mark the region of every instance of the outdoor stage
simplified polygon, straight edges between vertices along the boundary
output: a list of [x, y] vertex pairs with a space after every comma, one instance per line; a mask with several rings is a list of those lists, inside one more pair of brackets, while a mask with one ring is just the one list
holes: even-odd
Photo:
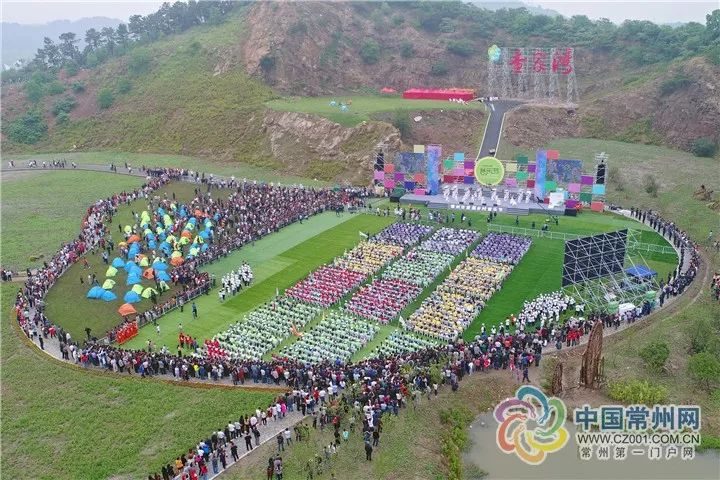
[[472, 211], [497, 212], [515, 215], [528, 215], [532, 213], [550, 213], [554, 215], [565, 215], [565, 209], [564, 202], [556, 206], [535, 201], [535, 196], [526, 190], [514, 188], [500, 188], [496, 189], [472, 187], [466, 189], [461, 186], [457, 189], [457, 193], [449, 192], [433, 195], [420, 195], [409, 193], [402, 196], [399, 202], [409, 204], [419, 204], [436, 209], [448, 209]]

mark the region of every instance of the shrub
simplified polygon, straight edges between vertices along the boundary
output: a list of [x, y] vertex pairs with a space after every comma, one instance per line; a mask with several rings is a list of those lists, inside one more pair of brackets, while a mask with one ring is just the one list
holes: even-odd
[[720, 43], [707, 49], [705, 55], [709, 62], [714, 65], [720, 65]]
[[446, 75], [448, 72], [448, 68], [446, 63], [442, 61], [441, 61], [432, 65], [430, 74], [438, 76]]
[[649, 194], [652, 197], [657, 197], [659, 186], [658, 182], [652, 174], [646, 174], [643, 178], [643, 185], [645, 192]]
[[83, 82], [77, 81], [73, 83], [71, 87], [73, 92], [76, 93], [81, 93], [85, 91], [85, 85]]
[[31, 80], [25, 84], [25, 92], [26, 96], [32, 103], [36, 103], [41, 100], [45, 93], [45, 88], [43, 84], [35, 80]]
[[720, 378], [720, 360], [714, 355], [708, 351], [704, 351], [691, 356], [688, 365], [688, 369], [691, 376], [706, 390], [711, 392], [713, 385], [717, 383]]
[[62, 113], [68, 114], [76, 105], [77, 103], [75, 98], [69, 95], [60, 99], [55, 102], [51, 109], [51, 113], [55, 116], [57, 116]]
[[301, 36], [307, 33], [308, 29], [307, 24], [302, 21], [298, 21], [290, 27], [289, 32], [292, 35], [296, 35]]
[[406, 41], [401, 44], [400, 49], [400, 54], [402, 58], [409, 58], [413, 57], [415, 53], [413, 44], [410, 42]]
[[394, 26], [399, 26], [403, 24], [405, 20], [403, 16], [399, 15], [396, 15], [392, 17], [392, 22]]
[[691, 84], [691, 80], [683, 74], [679, 74], [674, 77], [666, 80], [661, 83], [660, 88], [660, 95], [665, 96], [671, 94], [678, 90], [685, 88]]
[[464, 40], [453, 40], [448, 43], [446, 48], [448, 52], [464, 57], [469, 57], [473, 54], [474, 50], [473, 44], [468, 41]]
[[46, 90], [47, 94], [51, 96], [60, 94], [64, 92], [65, 90], [65, 86], [61, 83], [57, 81], [53, 81], [49, 83], [48, 83], [46, 87]]
[[717, 151], [717, 144], [708, 138], [699, 138], [694, 140], [691, 147], [691, 150], [694, 155], [700, 157], [714, 157]]
[[380, 57], [380, 47], [378, 43], [373, 40], [369, 40], [363, 44], [360, 50], [360, 55], [365, 64], [373, 64], [377, 63]]
[[79, 73], [79, 68], [78, 64], [74, 61], [70, 61], [65, 64], [64, 67], [67, 76], [69, 77], [73, 77]]
[[608, 393], [611, 398], [627, 404], [642, 404], [651, 405], [663, 403], [667, 396], [667, 391], [663, 386], [651, 383], [649, 381], [633, 380], [611, 382], [609, 386]]
[[401, 110], [397, 110], [394, 114], [392, 125], [396, 127], [400, 133], [402, 137], [406, 137], [411, 131], [411, 126], [408, 113]]
[[149, 71], [151, 63], [151, 59], [150, 55], [147, 50], [143, 49], [135, 49], [131, 54], [128, 63], [128, 68], [130, 72], [137, 75], [145, 73]]
[[197, 41], [192, 41], [188, 47], [188, 51], [190, 54], [195, 55], [200, 52], [201, 48], [202, 50], [202, 45]]
[[260, 66], [263, 71], [267, 73], [268, 72], [273, 69], [276, 63], [276, 59], [273, 55], [269, 54], [265, 54], [261, 59], [259, 63]]
[[113, 105], [114, 99], [114, 95], [112, 91], [108, 88], [103, 88], [98, 93], [97, 98], [98, 106], [102, 109], [106, 109]]
[[69, 122], [69, 113], [65, 112], [60, 112], [56, 117], [56, 123], [59, 125], [63, 125]]
[[130, 91], [132, 87], [132, 83], [126, 78], [122, 78], [118, 80], [117, 89], [118, 93], [122, 94], [126, 94]]
[[40, 111], [36, 110], [30, 110], [24, 115], [11, 122], [8, 126], [7, 133], [9, 137], [14, 141], [25, 144], [33, 144], [39, 141], [47, 132], [47, 125]]
[[450, 33], [454, 32], [456, 28], [454, 19], [445, 17], [447, 18], [442, 18], [439, 24], [438, 28], [441, 32], [446, 33]]
[[670, 353], [668, 345], [664, 342], [651, 342], [641, 349], [639, 353], [640, 356], [648, 367], [655, 372], [661, 372]]
[[705, 317], [699, 317], [692, 322], [688, 328], [688, 334], [690, 342], [690, 352], [694, 354], [706, 351], [716, 354], [720, 354], [720, 341], [718, 338], [718, 332], [713, 328], [712, 321]]

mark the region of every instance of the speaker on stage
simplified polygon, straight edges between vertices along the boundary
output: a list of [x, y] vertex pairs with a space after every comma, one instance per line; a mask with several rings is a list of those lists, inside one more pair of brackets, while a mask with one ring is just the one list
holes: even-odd
[[374, 166], [374, 170], [377, 171], [383, 171], [384, 169], [384, 152], [382, 151], [378, 151], [375, 162]]
[[601, 163], [597, 165], [596, 180], [596, 184], [605, 184], [606, 164], [601, 162]]
[[565, 216], [573, 216], [573, 217], [577, 216], [577, 210], [574, 208], [565, 208], [565, 213], [564, 211]]

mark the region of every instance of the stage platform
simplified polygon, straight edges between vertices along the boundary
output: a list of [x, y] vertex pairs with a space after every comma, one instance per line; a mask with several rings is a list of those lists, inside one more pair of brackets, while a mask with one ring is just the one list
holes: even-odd
[[434, 195], [427, 195], [405, 194], [400, 199], [400, 204], [410, 204], [423, 205], [432, 209], [449, 209], [463, 211], [486, 212], [496, 212], [524, 216], [532, 213], [560, 215], [565, 215], [565, 205], [550, 207], [552, 206], [543, 203], [529, 202], [512, 202], [501, 197], [493, 201], [489, 195], [483, 195], [484, 205], [482, 201], [462, 201], [457, 198], [447, 198], [442, 194]]

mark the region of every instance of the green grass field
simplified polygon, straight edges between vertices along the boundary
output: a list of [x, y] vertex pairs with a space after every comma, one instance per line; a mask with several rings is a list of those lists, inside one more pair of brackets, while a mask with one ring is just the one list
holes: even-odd
[[[141, 178], [90, 172], [17, 172], [2, 174], [2, 206], [1, 210], [2, 232], [2, 263], [4, 267], [21, 270], [42, 265], [43, 260], [49, 259], [58, 249], [60, 242], [70, 241], [80, 232], [80, 222], [89, 205], [112, 192], [133, 189], [144, 183]], [[112, 185], [112, 189], [108, 189], [109, 181]]]
[[136, 375], [131, 378], [91, 372], [53, 360], [21, 340], [11, 309], [18, 284], [3, 284], [1, 288], [2, 396], [2, 478], [68, 480], [110, 478], [137, 479], [159, 470], [160, 466], [184, 452], [202, 436], [236, 418], [268, 403], [274, 397], [273, 393], [237, 389], [184, 387], [140, 378]]
[[[348, 96], [324, 97], [285, 98], [268, 101], [265, 105], [274, 110], [312, 114], [321, 116], [344, 126], [351, 127], [365, 121], [371, 120], [374, 114], [399, 110], [404, 111], [413, 111], [437, 109], [451, 110], [472, 109], [485, 109], [484, 103], [472, 103], [468, 105], [464, 105], [452, 102], [431, 100], [408, 100], [398, 96], [364, 96], [346, 95]], [[339, 103], [351, 101], [349, 111], [343, 112], [339, 110]], [[329, 104], [334, 100], [338, 105], [334, 107]]]

